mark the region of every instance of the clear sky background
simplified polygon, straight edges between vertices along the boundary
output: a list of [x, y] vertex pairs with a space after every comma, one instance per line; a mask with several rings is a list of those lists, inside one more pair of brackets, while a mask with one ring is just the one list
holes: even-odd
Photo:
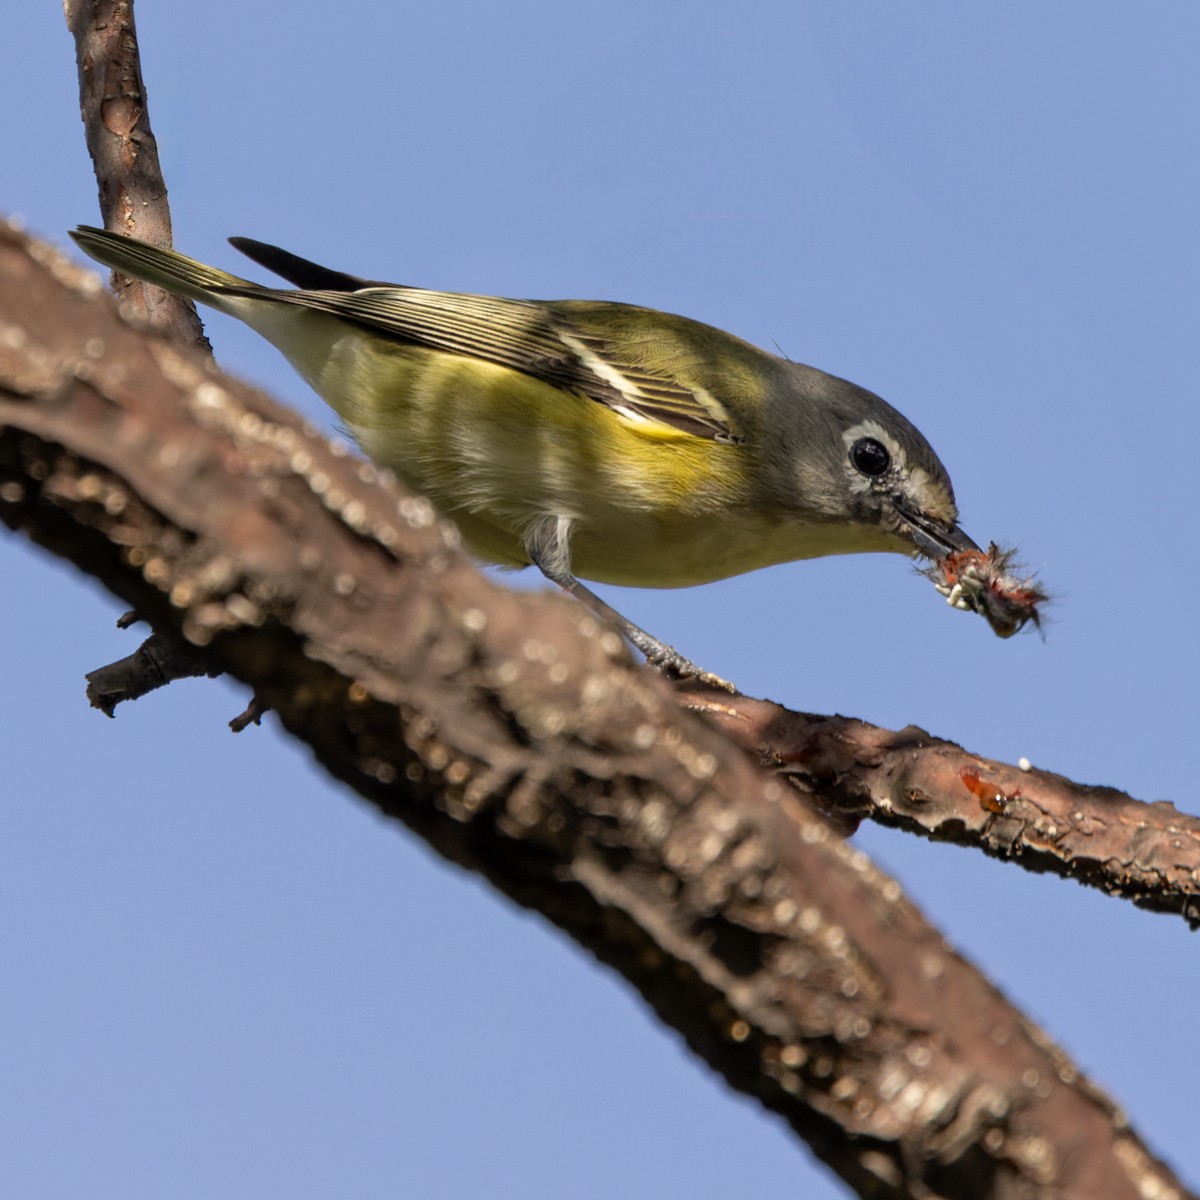
[[[1200, 8], [1191, 0], [1137, 6], [1101, 2], [729, 3], [659, 0], [292, 4], [138, 2], [144, 67], [181, 250], [260, 278], [222, 239], [246, 234], [355, 273], [438, 288], [524, 296], [613, 298], [685, 313], [880, 391], [924, 431], [952, 472], [968, 532], [1017, 544], [1057, 596], [1047, 634], [996, 640], [981, 620], [950, 611], [899, 556], [798, 563], [687, 592], [607, 592], [630, 617], [750, 693], [897, 727], [912, 722], [990, 757], [1018, 759], [1197, 811], [1197, 418]], [[179, 683], [106, 720], [84, 702], [83, 672], [133, 651], [142, 631], [116, 632], [117, 602], [17, 538], [0, 534], [0, 753], [0, 1192], [25, 1198], [486, 1197], [845, 1196], [778, 1121], [727, 1089], [651, 1019], [639, 998], [540, 920], [518, 910], [329, 783], [273, 723], [235, 737], [224, 726], [248, 698], [229, 681]], [[1198, 941], [1181, 922], [960, 850], [869, 827], [856, 840], [897, 875], [951, 939], [1112, 1091], [1153, 1146], [1198, 1186]], [[52, 240], [98, 216], [61, 7], [17, 4], [6, 17], [8, 113], [0, 205]], [[330, 425], [326, 411], [267, 345], [229, 320], [205, 315], [219, 360]]]

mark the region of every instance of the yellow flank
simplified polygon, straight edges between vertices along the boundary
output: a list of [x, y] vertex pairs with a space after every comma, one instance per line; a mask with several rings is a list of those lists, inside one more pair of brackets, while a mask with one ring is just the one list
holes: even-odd
[[606, 582], [670, 587], [695, 584], [750, 568], [741, 562], [763, 565], [765, 545], [730, 536], [730, 520], [757, 530], [764, 522], [753, 512], [737, 449], [695, 437], [661, 436], [655, 423], [624, 417], [605, 405], [502, 366], [401, 344], [371, 343], [350, 335], [335, 345], [313, 386], [332, 404], [369, 456], [392, 470], [456, 521], [473, 551], [493, 561], [513, 566], [529, 562], [522, 545], [527, 529], [549, 512], [573, 521], [572, 566], [578, 575]]

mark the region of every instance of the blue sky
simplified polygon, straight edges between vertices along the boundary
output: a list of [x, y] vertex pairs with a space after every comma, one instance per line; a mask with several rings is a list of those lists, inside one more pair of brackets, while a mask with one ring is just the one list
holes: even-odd
[[[900, 557], [873, 556], [793, 564], [688, 592], [606, 592], [630, 617], [743, 688], [798, 708], [921, 726], [989, 756], [1035, 764], [1194, 810], [1198, 573], [1186, 527], [1196, 509], [1200, 159], [1197, 155], [1196, 5], [877, 3], [474, 2], [270, 6], [211, 0], [199, 8], [142, 1], [137, 12], [150, 100], [181, 250], [242, 271], [226, 235], [256, 236], [351, 272], [431, 287], [524, 296], [613, 298], [689, 314], [879, 391], [923, 429], [949, 468], [972, 536], [1015, 542], [1058, 597], [1046, 636], [995, 640], [982, 621], [951, 612]], [[775, 1121], [707, 1074], [618, 978], [331, 785], [272, 724], [234, 738], [224, 727], [247, 697], [228, 681], [179, 683], [108, 720], [85, 707], [82, 673], [133, 650], [138, 634], [114, 630], [119, 604], [15, 537], [0, 535], [3, 795], [0, 847], [0, 1186], [22, 1197], [395, 1196], [580, 1197], [753, 1194], [782, 1186], [811, 1200], [847, 1194]], [[1194, 1187], [1200, 1180], [1194, 1109], [1200, 1045], [1193, 1035], [1198, 944], [1181, 923], [971, 853], [869, 828], [857, 840], [900, 878], [949, 937], [1069, 1049]], [[21, 118], [9, 121], [0, 205], [58, 242], [98, 211], [78, 115], [72, 48], [57, 4], [21, 4], [8, 20]], [[270, 348], [233, 322], [204, 314], [220, 361], [326, 422], [325, 410]]]

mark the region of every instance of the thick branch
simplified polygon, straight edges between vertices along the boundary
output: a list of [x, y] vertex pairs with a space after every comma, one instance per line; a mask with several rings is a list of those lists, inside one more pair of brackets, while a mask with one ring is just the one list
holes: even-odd
[[705, 719], [682, 708], [664, 680], [633, 665], [617, 637], [562, 597], [512, 595], [478, 575], [424, 500], [406, 496], [367, 465], [334, 450], [277, 405], [216, 372], [209, 361], [126, 326], [87, 277], [8, 230], [0, 236], [0, 517], [103, 581], [158, 628], [180, 632], [218, 667], [245, 681], [334, 776], [522, 903], [539, 910], [633, 982], [663, 1019], [732, 1084], [781, 1114], [863, 1196], [1106, 1198], [1186, 1194], [1098, 1091], [904, 900], [899, 889]]

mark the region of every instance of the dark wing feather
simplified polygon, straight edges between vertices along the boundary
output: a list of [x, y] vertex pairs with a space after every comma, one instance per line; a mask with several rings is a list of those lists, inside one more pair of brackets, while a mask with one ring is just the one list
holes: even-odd
[[229, 243], [253, 261], [300, 288], [315, 290], [344, 291], [353, 291], [369, 285], [369, 281], [318, 264], [275, 246], [245, 237], [230, 237]]

